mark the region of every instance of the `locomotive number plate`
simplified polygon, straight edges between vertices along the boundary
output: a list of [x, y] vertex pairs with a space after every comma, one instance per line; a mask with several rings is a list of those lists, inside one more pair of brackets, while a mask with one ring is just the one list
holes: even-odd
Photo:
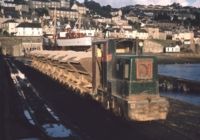
[[136, 79], [141, 80], [148, 80], [152, 79], [153, 75], [153, 63], [152, 59], [138, 59], [140, 58], [136, 59]]

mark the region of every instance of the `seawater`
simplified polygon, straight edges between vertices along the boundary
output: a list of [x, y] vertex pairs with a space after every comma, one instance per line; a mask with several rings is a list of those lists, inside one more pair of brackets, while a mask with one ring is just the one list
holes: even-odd
[[159, 65], [158, 68], [158, 73], [162, 75], [171, 76], [184, 79], [198, 81], [200, 82], [200, 64], [169, 64], [165, 65]]
[[191, 104], [198, 106], [200, 106], [200, 95], [187, 93], [188, 94], [184, 93], [180, 93], [169, 91], [165, 92], [160, 92], [161, 97], [162, 96], [167, 97], [181, 101]]
[[[165, 65], [159, 65], [158, 68], [158, 73], [162, 75], [170, 76], [184, 79], [196, 81], [200, 82], [200, 64], [169, 64]], [[200, 93], [187, 93], [176, 92], [169, 91], [165, 92], [160, 92], [161, 94], [161, 96], [163, 96], [171, 98], [185, 102], [195, 105], [200, 106]]]

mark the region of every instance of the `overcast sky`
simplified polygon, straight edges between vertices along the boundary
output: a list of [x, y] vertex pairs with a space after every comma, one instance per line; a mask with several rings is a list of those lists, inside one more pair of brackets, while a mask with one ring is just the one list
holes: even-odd
[[[101, 4], [102, 5], [108, 5], [108, 4], [115, 8], [117, 8], [122, 7], [127, 5], [142, 4], [148, 5], [151, 4], [162, 5], [166, 5], [174, 3], [174, 2], [179, 3], [183, 6], [189, 6], [187, 5], [193, 6], [200, 7], [200, 0], [93, 0]], [[79, 0], [78, 1], [82, 2], [85, 0]]]

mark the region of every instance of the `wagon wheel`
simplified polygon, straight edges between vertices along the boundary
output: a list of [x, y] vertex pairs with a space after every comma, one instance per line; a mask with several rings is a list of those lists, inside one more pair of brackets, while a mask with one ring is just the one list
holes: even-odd
[[112, 108], [114, 113], [118, 116], [122, 116], [122, 110], [120, 106], [115, 99], [113, 99], [112, 104]]

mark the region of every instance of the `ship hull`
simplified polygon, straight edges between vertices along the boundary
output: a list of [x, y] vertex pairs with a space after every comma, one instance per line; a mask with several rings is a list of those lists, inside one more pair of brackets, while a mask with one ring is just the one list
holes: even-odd
[[75, 38], [69, 39], [63, 38], [57, 39], [57, 45], [60, 46], [91, 46], [92, 44], [92, 38], [90, 37], [83, 37], [81, 38]]

